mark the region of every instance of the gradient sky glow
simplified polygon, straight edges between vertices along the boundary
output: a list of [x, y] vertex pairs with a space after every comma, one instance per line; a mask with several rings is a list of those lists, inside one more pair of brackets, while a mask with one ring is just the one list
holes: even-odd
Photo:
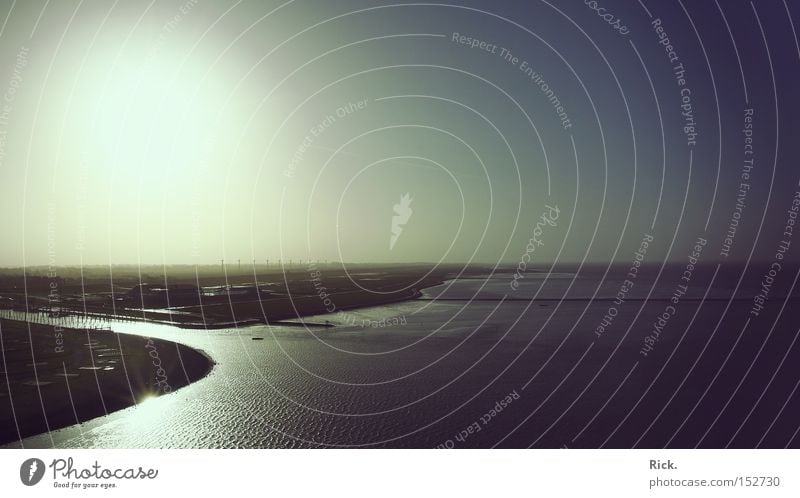
[[[697, 236], [709, 240], [709, 259], [717, 259], [737, 203], [744, 155], [744, 109], [753, 109], [753, 169], [729, 259], [763, 258], [772, 259], [798, 185], [798, 82], [800, 54], [788, 22], [800, 16], [800, 7], [785, 9], [782, 2], [599, 1], [629, 29], [623, 35], [583, 2], [460, 2], [449, 6], [376, 1], [237, 2], [233, 1], [58, 1], [0, 2], [0, 156], [0, 266], [147, 263], [214, 263], [220, 260], [326, 259], [360, 262], [463, 261], [516, 263], [524, 252], [537, 220], [549, 205], [561, 209], [557, 226], [548, 228], [534, 263], [628, 260], [645, 234], [653, 234], [652, 260], [682, 260]], [[410, 192], [412, 213], [393, 249], [389, 245], [394, 205]], [[659, 19], [685, 71], [682, 88], [652, 20]], [[687, 146], [680, 89], [689, 88], [697, 142]], [[486, 43], [485, 49], [458, 42], [460, 34]], [[557, 97], [571, 126], [565, 127], [552, 102]]]

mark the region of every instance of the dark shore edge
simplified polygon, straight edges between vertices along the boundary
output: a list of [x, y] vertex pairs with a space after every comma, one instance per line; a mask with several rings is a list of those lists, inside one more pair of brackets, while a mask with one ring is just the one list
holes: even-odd
[[[13, 343], [29, 344], [37, 363], [51, 361], [77, 378], [69, 380], [69, 391], [65, 387], [66, 377], [42, 387], [33, 388], [27, 384], [33, 371], [27, 363], [33, 360], [29, 349], [7, 365], [6, 383], [13, 386], [12, 395], [0, 400], [3, 427], [0, 433], [0, 449], [24, 448], [25, 439], [81, 425], [128, 408], [135, 407], [150, 398], [171, 394], [210, 375], [217, 363], [207, 351], [175, 341], [103, 329], [61, 328], [64, 348], [70, 355], [56, 356], [52, 351], [54, 326], [6, 318], [0, 320], [2, 327], [3, 348], [13, 347]], [[106, 349], [121, 345], [111, 354], [124, 360], [124, 367], [107, 372], [82, 370], [81, 365], [87, 363], [85, 342], [87, 335]], [[49, 379], [53, 374], [45, 367], [37, 368], [37, 379]]]

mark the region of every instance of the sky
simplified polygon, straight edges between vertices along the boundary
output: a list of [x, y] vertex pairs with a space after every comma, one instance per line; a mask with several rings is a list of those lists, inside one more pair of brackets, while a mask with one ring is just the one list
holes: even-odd
[[703, 261], [772, 260], [784, 234], [800, 179], [796, 85], [800, 71], [800, 51], [794, 31], [800, 9], [781, 0], [757, 2], [602, 1], [456, 2], [446, 4], [394, 1], [128, 1], [0, 1], [0, 266], [126, 264], [208, 264], [229, 261], [464, 262], [516, 264], [527, 253], [534, 266], [561, 262], [630, 262], [644, 237], [652, 237], [647, 260], [684, 262], [698, 238], [708, 241]]

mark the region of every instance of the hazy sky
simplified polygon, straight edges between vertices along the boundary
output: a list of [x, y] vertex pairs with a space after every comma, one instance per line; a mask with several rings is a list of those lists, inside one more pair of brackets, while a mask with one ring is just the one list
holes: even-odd
[[[539, 242], [532, 261], [628, 261], [646, 233], [655, 237], [647, 257], [684, 261], [695, 238], [708, 239], [707, 260], [719, 259], [732, 220], [739, 221], [727, 259], [758, 258], [772, 260], [798, 186], [798, 83], [800, 56], [789, 22], [800, 17], [800, 7], [785, 8], [781, 0], [758, 2], [599, 1], [597, 11], [580, 1], [462, 2], [448, 6], [376, 1], [128, 1], [0, 1], [0, 205], [0, 267], [43, 264], [206, 263], [228, 260], [320, 259], [354, 261], [519, 261], [535, 231]], [[540, 222], [549, 205], [560, 210], [554, 226]], [[752, 109], [752, 143], [744, 141], [747, 109]], [[407, 192], [411, 199], [403, 216], [393, 210]], [[749, 179], [741, 179], [745, 159], [753, 158]], [[737, 210], [741, 182], [748, 188]]]

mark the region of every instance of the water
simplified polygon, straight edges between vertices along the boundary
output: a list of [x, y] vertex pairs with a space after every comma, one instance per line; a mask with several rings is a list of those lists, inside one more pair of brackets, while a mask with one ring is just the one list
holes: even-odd
[[[419, 300], [306, 319], [310, 322], [332, 321], [337, 327], [262, 326], [204, 331], [138, 322], [105, 321], [115, 331], [174, 340], [209, 353], [217, 363], [209, 376], [178, 391], [89, 422], [23, 441], [24, 447], [317, 447], [321, 446], [420, 447], [597, 447], [726, 446], [756, 446], [785, 446], [796, 427], [797, 399], [791, 392], [798, 374], [783, 375], [798, 353], [789, 345], [796, 334], [788, 309], [766, 343], [767, 354], [755, 354], [769, 332], [770, 317], [738, 336], [752, 296], [735, 301], [713, 299], [729, 296], [732, 286], [716, 286], [707, 293], [701, 277], [689, 288], [647, 358], [641, 354], [644, 339], [665, 308], [679, 278], [654, 286], [642, 277], [619, 306], [611, 324], [598, 336], [595, 328], [606, 317], [623, 280], [615, 279], [598, 286], [598, 280], [566, 274], [528, 274], [517, 291], [510, 291], [508, 274], [488, 279], [464, 279], [426, 290]], [[733, 394], [737, 381], [745, 377], [748, 387]], [[724, 405], [725, 418], [714, 420]], [[729, 318], [718, 320], [727, 306]], [[746, 416], [754, 405], [757, 416]]]

